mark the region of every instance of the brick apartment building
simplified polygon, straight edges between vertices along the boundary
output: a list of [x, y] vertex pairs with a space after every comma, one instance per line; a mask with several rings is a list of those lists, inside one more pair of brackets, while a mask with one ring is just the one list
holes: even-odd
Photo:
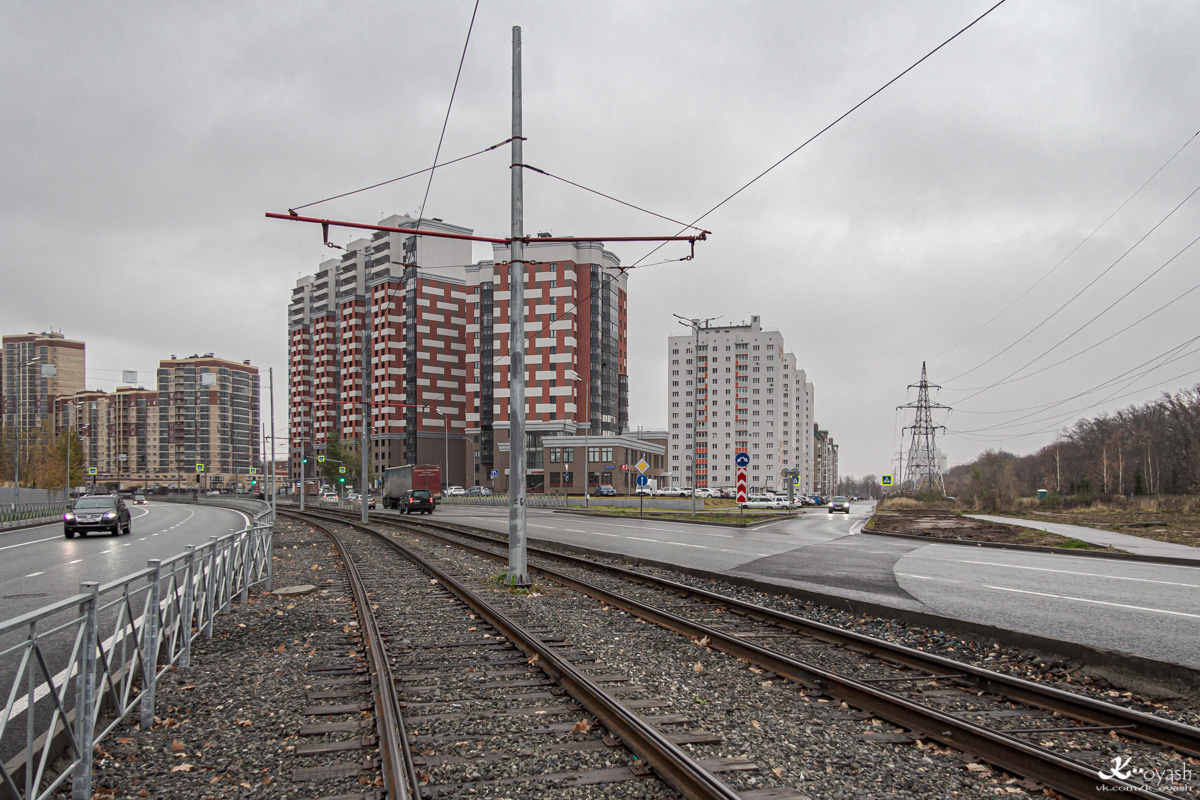
[[0, 339], [0, 397], [2, 401], [1, 427], [10, 430], [17, 429], [26, 433], [36, 430], [48, 419], [52, 419], [59, 398], [84, 390], [85, 362], [85, 342], [67, 339], [60, 331], [36, 334], [7, 335]]
[[[289, 406], [292, 480], [299, 481], [301, 456], [323, 452], [330, 434], [360, 442], [362, 433], [362, 347], [364, 327], [369, 335], [370, 366], [366, 391], [371, 403], [371, 465], [377, 476], [387, 467], [419, 462], [442, 465], [448, 485], [507, 487], [509, 417], [508, 413], [509, 255], [506, 246], [494, 246], [492, 260], [473, 262], [470, 241], [380, 231], [347, 244], [342, 257], [323, 262], [316, 273], [297, 280], [289, 307]], [[530, 491], [549, 489], [545, 466], [545, 439], [564, 436], [616, 436], [628, 427], [627, 342], [627, 280], [615, 256], [597, 243], [538, 243], [536, 239], [525, 246], [525, 295], [527, 434]], [[421, 222], [422, 229], [469, 236], [471, 230], [435, 219]], [[417, 220], [393, 215], [379, 224], [412, 229]]]

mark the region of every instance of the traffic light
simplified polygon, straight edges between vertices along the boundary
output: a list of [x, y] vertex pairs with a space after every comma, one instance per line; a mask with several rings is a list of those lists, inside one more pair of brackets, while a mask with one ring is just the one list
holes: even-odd
[[252, 478], [250, 482], [251, 486], [255, 486], [257, 483], [257, 482], [256, 478]]
[[340, 483], [345, 483], [345, 478], [346, 477], [342, 476], [338, 478]]
[[302, 464], [306, 464], [307, 463], [307, 459], [308, 458], [304, 457], [302, 459]]

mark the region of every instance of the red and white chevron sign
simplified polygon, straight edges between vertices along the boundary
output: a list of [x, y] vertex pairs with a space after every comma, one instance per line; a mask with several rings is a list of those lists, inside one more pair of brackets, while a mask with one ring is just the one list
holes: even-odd
[[745, 502], [747, 497], [746, 469], [739, 467], [737, 470], [736, 493], [736, 499], [739, 504]]

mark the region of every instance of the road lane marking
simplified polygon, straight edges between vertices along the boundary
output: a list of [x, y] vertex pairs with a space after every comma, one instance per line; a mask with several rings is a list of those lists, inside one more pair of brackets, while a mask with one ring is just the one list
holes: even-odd
[[647, 538], [627, 536], [626, 538], [630, 540], [636, 540], [641, 541], [658, 543], [662, 543], [661, 540], [656, 540]]
[[45, 574], [43, 570], [38, 572], [31, 573], [22, 577], [26, 578], [30, 578], [39, 576]]
[[583, 533], [587, 534], [587, 531], [578, 529], [562, 529], [567, 532]]
[[904, 573], [895, 573], [897, 577], [905, 577], [954, 583], [960, 583], [960, 581], [950, 579], [935, 577]]
[[591, 535], [604, 536], [615, 538], [622, 538], [617, 534], [606, 533], [600, 532], [592, 532]]
[[1068, 574], [1089, 577], [1094, 577], [1176, 586], [1191, 588], [1200, 588], [1200, 584], [1195, 584], [1149, 579], [1101, 574], [1076, 571], [1007, 564], [995, 562], [984, 562], [964, 560], [959, 563], [994, 566], [1064, 574]]
[[1061, 599], [1121, 608], [1200, 619], [1200, 614], [1197, 614], [1136, 606], [1118, 603], [1039, 592], [984, 585], [984, 588], [1045, 597], [1057, 599]]
[[707, 546], [676, 542], [666, 541], [662, 543], [665, 544], [679, 546], [690, 547], [702, 549], [708, 549]]
[[43, 542], [56, 540], [63, 537], [59, 536], [55, 536], [51, 537], [22, 543], [0, 547], [0, 551], [21, 547]]
[[67, 562], [67, 565], [71, 565], [73, 564], [80, 563], [85, 559], [76, 559], [71, 561]]

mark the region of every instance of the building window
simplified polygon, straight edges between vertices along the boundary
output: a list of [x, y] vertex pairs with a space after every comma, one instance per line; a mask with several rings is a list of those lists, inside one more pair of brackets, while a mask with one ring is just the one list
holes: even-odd
[[553, 448], [549, 448], [549, 463], [560, 463], [560, 458], [561, 452], [560, 448], [555, 448], [551, 447]]
[[[588, 447], [588, 464], [600, 461], [600, 447]], [[677, 425], [673, 427], [678, 427]]]
[[606, 464], [613, 461], [613, 447], [603, 447], [602, 450], [602, 459]]
[[569, 463], [573, 462], [573, 457], [574, 447], [566, 447], [562, 449], [562, 463]]

